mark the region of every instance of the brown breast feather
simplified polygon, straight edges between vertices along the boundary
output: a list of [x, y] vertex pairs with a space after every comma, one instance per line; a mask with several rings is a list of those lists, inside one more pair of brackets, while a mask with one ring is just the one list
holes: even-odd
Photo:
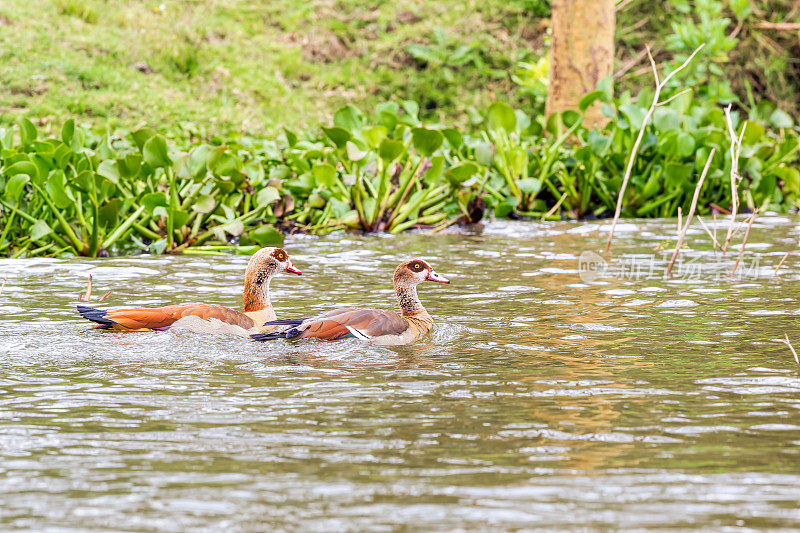
[[170, 326], [182, 317], [193, 315], [205, 320], [214, 318], [226, 323], [237, 325], [245, 329], [250, 329], [255, 325], [252, 319], [242, 313], [222, 306], [209, 304], [185, 304], [183, 305], [175, 305], [158, 308], [142, 309], [121, 309], [109, 311], [106, 317], [124, 328], [134, 330], [166, 328]]

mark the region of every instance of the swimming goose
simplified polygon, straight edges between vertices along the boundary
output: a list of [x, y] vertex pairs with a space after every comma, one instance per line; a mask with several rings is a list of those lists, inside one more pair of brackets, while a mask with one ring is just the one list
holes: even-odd
[[276, 326], [264, 326], [265, 323], [276, 319], [276, 314], [271, 304], [269, 293], [270, 280], [276, 274], [284, 271], [298, 275], [302, 272], [294, 267], [286, 252], [279, 248], [263, 248], [254, 254], [250, 260], [246, 270], [243, 297], [243, 312], [222, 306], [211, 304], [184, 304], [153, 308], [104, 310], [83, 306], [76, 306], [82, 317], [97, 323], [94, 329], [109, 329], [117, 331], [164, 331], [172, 327], [177, 327], [203, 333], [231, 333], [245, 336], [252, 333], [274, 331]]
[[380, 345], [399, 345], [412, 343], [424, 335], [433, 327], [433, 320], [419, 300], [416, 289], [417, 285], [424, 281], [443, 283], [449, 283], [448, 279], [435, 272], [431, 266], [423, 260], [416, 259], [405, 262], [398, 266], [393, 275], [393, 283], [401, 314], [373, 308], [340, 308], [311, 318], [280, 320], [270, 322], [266, 325], [286, 325], [292, 327], [273, 333], [263, 333], [251, 335], [253, 339], [263, 341], [281, 338], [316, 338], [324, 340], [335, 340], [351, 337], [367, 340]]

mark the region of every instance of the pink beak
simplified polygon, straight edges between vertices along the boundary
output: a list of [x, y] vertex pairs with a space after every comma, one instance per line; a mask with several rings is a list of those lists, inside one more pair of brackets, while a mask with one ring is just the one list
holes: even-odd
[[285, 267], [285, 271], [291, 273], [298, 275], [302, 275], [302, 272], [298, 269], [293, 266], [291, 262], [287, 262], [287, 266]]
[[426, 275], [426, 281], [430, 281], [440, 283], [449, 284], [450, 282], [448, 279], [432, 270]]

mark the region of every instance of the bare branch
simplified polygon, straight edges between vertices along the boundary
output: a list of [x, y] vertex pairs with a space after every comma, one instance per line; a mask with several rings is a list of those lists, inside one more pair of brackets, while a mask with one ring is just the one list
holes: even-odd
[[659, 103], [659, 98], [662, 90], [668, 81], [676, 74], [688, 65], [694, 57], [706, 44], [701, 44], [687, 59], [683, 64], [667, 76], [664, 81], [659, 81], [658, 71], [654, 60], [650, 51], [649, 46], [645, 48], [652, 67], [656, 85], [655, 91], [651, 105], [644, 118], [637, 137], [630, 154], [618, 197], [614, 216], [605, 249], [605, 254], [608, 254], [618, 220], [620, 216], [625, 192], [631, 175], [633, 165], [647, 125]]
[[744, 252], [746, 244], [747, 244], [750, 231], [754, 220], [758, 212], [758, 208], [756, 208], [750, 218], [744, 237], [741, 248], [733, 269], [731, 273], [732, 277], [734, 275], [738, 267]]
[[788, 334], [785, 334], [785, 342], [791, 351], [797, 364], [798, 372], [800, 372], [800, 359], [797, 354], [790, 341], [789, 342]]
[[719, 244], [714, 233], [713, 235], [711, 231], [704, 222], [700, 215], [698, 215], [697, 218], [703, 228], [712, 240], [714, 250], [716, 253], [716, 248], [719, 247]]
[[789, 256], [791, 251], [787, 251], [775, 269], [774, 274], [775, 275], [776, 275], [783, 264]]
[[675, 262], [679, 254], [687, 231], [691, 223], [691, 220], [694, 214], [699, 197], [700, 191], [709, 169], [715, 153], [715, 149], [712, 149], [696, 186], [692, 201], [685, 225], [682, 228], [679, 234], [677, 243], [667, 269], [667, 276], [670, 275]]

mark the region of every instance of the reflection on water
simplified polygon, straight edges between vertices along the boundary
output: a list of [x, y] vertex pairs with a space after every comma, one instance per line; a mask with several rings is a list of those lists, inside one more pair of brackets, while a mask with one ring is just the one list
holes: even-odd
[[448, 286], [423, 284], [419, 295], [438, 323], [432, 335], [417, 345], [393, 349], [369, 346], [355, 340], [329, 343], [275, 341], [261, 344], [224, 336], [199, 336], [186, 332], [128, 334], [88, 331], [72, 310], [90, 272], [97, 292], [114, 291], [104, 304], [153, 306], [192, 300], [238, 306], [246, 257], [143, 257], [89, 260], [5, 260], [0, 269], [10, 277], [0, 301], [0, 418], [0, 522], [2, 529], [227, 530], [316, 530], [506, 528], [800, 528], [800, 381], [782, 337], [787, 332], [800, 348], [797, 325], [800, 264], [791, 256], [774, 278], [774, 266], [798, 241], [794, 219], [761, 217], [750, 234], [749, 274], [733, 281], [725, 277], [736, 258], [715, 255], [704, 232], [689, 233], [685, 269], [673, 280], [659, 279], [670, 254], [653, 250], [674, 234], [674, 222], [619, 225], [613, 258], [596, 279], [586, 279], [578, 265], [582, 251], [602, 249], [602, 224], [496, 224], [475, 235], [297, 238], [286, 245], [304, 276], [273, 279], [273, 299], [280, 317], [302, 316], [349, 304], [394, 308], [390, 278], [394, 265], [411, 256], [423, 257], [453, 282]]

